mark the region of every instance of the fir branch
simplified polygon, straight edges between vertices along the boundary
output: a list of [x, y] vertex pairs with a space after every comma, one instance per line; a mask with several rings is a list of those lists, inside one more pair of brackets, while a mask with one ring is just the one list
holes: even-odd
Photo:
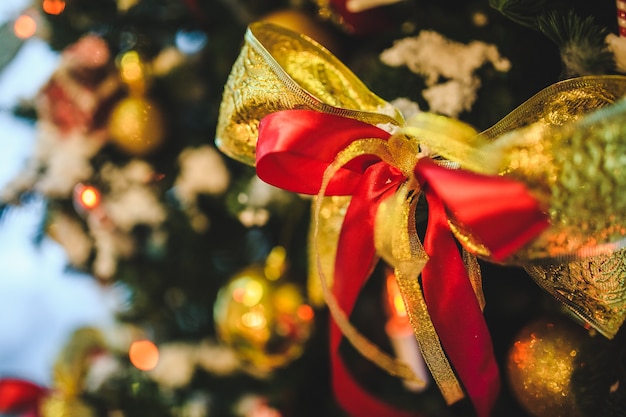
[[597, 25], [592, 15], [583, 19], [571, 10], [565, 15], [559, 15], [554, 12], [541, 13], [537, 18], [538, 29], [561, 49], [561, 57], [565, 66], [565, 76], [575, 76], [597, 74], [604, 74], [611, 71], [614, 66], [613, 57], [610, 51], [606, 48], [605, 39], [608, 32], [607, 28]]
[[536, 18], [538, 14], [545, 10], [549, 0], [489, 0], [489, 5], [511, 20], [521, 25], [534, 30], [538, 30], [538, 26]]
[[539, 14], [537, 18], [538, 29], [561, 48], [565, 47], [567, 44], [588, 42], [598, 45], [603, 45], [607, 32], [606, 28], [596, 25], [593, 17], [589, 16], [583, 19], [571, 10], [565, 15], [559, 15], [553, 11]]

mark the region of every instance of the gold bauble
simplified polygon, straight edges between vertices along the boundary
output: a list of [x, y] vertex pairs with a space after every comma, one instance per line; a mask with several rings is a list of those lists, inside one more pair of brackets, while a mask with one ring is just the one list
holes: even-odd
[[295, 9], [282, 9], [273, 12], [263, 17], [261, 21], [272, 23], [286, 28], [309, 37], [317, 42], [336, 55], [340, 55], [340, 48], [337, 36], [333, 33], [333, 29], [325, 23], [318, 20], [314, 17], [302, 11]]
[[228, 344], [249, 367], [250, 372], [264, 374], [287, 364], [300, 356], [310, 335], [313, 322], [313, 309], [305, 303], [300, 289], [292, 283], [279, 281], [276, 276], [272, 276], [263, 265], [255, 265], [238, 272], [219, 292], [214, 307], [214, 315], [218, 335], [223, 343]]
[[44, 398], [41, 404], [40, 409], [41, 417], [96, 417], [96, 413], [93, 408], [77, 397], [64, 397], [60, 395], [53, 394]]
[[553, 320], [545, 319], [537, 320], [524, 327], [518, 334], [508, 356], [508, 379], [512, 390], [519, 403], [532, 415], [538, 417], [578, 417], [583, 416], [577, 404], [576, 392], [571, 382], [573, 374], [584, 366], [584, 359], [581, 354], [581, 349], [590, 336], [584, 328], [563, 318]]
[[111, 142], [117, 147], [128, 154], [134, 156], [144, 156], [156, 150], [162, 143], [164, 139], [165, 131], [163, 114], [155, 104], [143, 96], [139, 95], [132, 95], [121, 100], [114, 108], [109, 119], [109, 130]]

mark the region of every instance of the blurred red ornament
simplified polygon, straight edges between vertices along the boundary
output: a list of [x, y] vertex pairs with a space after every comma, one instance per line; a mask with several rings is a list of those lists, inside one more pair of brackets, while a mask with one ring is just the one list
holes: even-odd
[[[0, 379], [0, 413], [10, 413], [27, 412], [29, 409], [36, 410], [40, 401], [47, 392], [45, 388], [30, 382], [23, 380], [11, 378]], [[31, 415], [36, 415], [36, 413], [31, 413]]]
[[49, 81], [43, 87], [38, 95], [36, 105], [40, 121], [51, 124], [63, 136], [74, 132], [92, 137], [100, 136], [103, 143], [106, 135], [103, 117], [99, 115], [104, 105], [114, 97], [121, 85], [114, 68], [108, 46], [103, 39], [95, 35], [86, 35], [70, 46], [62, 52], [59, 66], [52, 75]]
[[111, 58], [109, 47], [104, 39], [96, 35], [89, 34], [82, 37], [75, 43], [70, 46], [63, 51], [63, 58], [67, 60], [75, 68], [93, 69], [102, 68], [110, 62]]

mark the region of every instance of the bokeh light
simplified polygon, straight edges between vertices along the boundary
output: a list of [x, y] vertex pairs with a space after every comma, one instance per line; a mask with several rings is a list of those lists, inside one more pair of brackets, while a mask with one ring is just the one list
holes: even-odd
[[88, 210], [91, 210], [97, 207], [100, 203], [101, 198], [98, 189], [92, 186], [81, 186], [78, 195], [79, 202], [82, 207]]
[[143, 84], [145, 76], [145, 69], [142, 61], [139, 55], [136, 51], [129, 51], [123, 54], [119, 62], [120, 74], [123, 80], [129, 85]]
[[154, 369], [158, 363], [159, 357], [159, 352], [157, 346], [152, 342], [148, 340], [137, 340], [132, 343], [129, 349], [129, 359], [134, 366], [140, 370], [147, 371]]
[[37, 29], [37, 22], [31, 15], [23, 14], [16, 19], [14, 23], [14, 32], [17, 37], [21, 39], [27, 39], [31, 37], [36, 33]]
[[176, 47], [182, 52], [186, 54], [193, 54], [198, 52], [202, 50], [207, 43], [208, 38], [204, 32], [196, 30], [179, 30], [176, 34], [175, 43], [176, 41]]
[[66, 4], [65, 0], [43, 0], [42, 7], [43, 11], [51, 15], [59, 15], [64, 11]]
[[300, 320], [307, 321], [311, 321], [314, 317], [314, 311], [312, 307], [306, 304], [301, 304], [297, 309], [297, 313], [296, 311], [297, 316]]
[[393, 272], [389, 271], [387, 274], [386, 281], [387, 297], [388, 303], [389, 313], [392, 317], [401, 318], [408, 318], [406, 308], [400, 291], [397, 282], [396, 278]]
[[248, 307], [252, 307], [260, 302], [264, 295], [264, 288], [262, 284], [253, 278], [243, 277], [234, 283], [235, 288], [232, 293], [232, 296], [235, 301]]

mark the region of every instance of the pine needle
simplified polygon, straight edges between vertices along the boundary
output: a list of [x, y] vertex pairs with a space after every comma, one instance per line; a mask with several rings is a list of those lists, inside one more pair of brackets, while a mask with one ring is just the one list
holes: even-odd
[[566, 15], [559, 15], [555, 12], [542, 13], [537, 18], [538, 29], [561, 49], [561, 57], [565, 66], [565, 76], [574, 76], [609, 73], [614, 66], [613, 56], [606, 46], [605, 40], [608, 30], [596, 24], [592, 16], [582, 18], [570, 10]]
[[521, 25], [534, 30], [538, 30], [537, 20], [536, 18], [538, 14], [545, 10], [549, 0], [489, 0], [490, 6], [498, 11], [511, 20]]

